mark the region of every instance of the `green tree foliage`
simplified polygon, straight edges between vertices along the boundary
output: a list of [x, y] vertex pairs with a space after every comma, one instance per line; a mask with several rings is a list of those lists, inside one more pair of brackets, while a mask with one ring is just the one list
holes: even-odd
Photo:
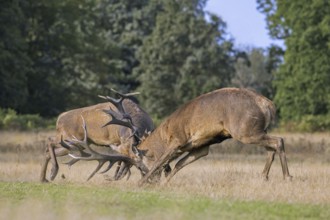
[[30, 71], [32, 62], [28, 55], [25, 52], [28, 46], [24, 38], [26, 33], [25, 26], [25, 16], [20, 5], [24, 1], [16, 0], [6, 1], [1, 2], [0, 13], [0, 103], [3, 108], [20, 108], [25, 105], [28, 97], [27, 90], [27, 78], [26, 73]]
[[330, 114], [330, 13], [330, 1], [316, 0], [309, 1], [305, 0], [297, 1], [275, 0], [258, 0], [259, 10], [266, 14], [271, 37], [285, 39], [286, 49], [284, 57], [284, 62], [279, 69], [275, 76], [275, 80], [274, 84], [277, 90], [275, 100], [280, 110], [281, 116], [287, 120], [300, 120], [312, 116], [320, 118]]
[[147, 37], [139, 51], [138, 56], [140, 63], [139, 67], [135, 69], [135, 74], [139, 77], [141, 84], [138, 91], [141, 91], [143, 102], [149, 112], [158, 118], [164, 117], [173, 111], [181, 104], [200, 94], [229, 84], [232, 71], [230, 55], [232, 51], [232, 42], [225, 40], [225, 23], [217, 16], [209, 14], [209, 22], [205, 18], [205, 13], [203, 9], [205, 1], [154, 1], [157, 6], [161, 9], [156, 18], [156, 25], [151, 35]]
[[64, 110], [97, 102], [97, 94], [108, 92], [107, 87], [114, 87], [124, 91], [134, 89], [138, 85], [137, 80], [131, 77], [132, 68], [138, 63], [135, 57], [135, 51], [142, 43], [141, 39], [145, 33], [149, 33], [152, 26], [146, 24], [153, 19], [146, 19], [147, 15], [151, 17], [152, 13], [141, 13], [148, 1], [135, 1], [131, 5], [129, 1], [93, 0], [59, 0], [55, 1], [45, 0], [16, 0], [4, 2], [0, 10], [0, 40], [1, 44], [0, 59], [1, 88], [0, 93], [0, 107], [7, 108], [12, 108], [21, 113], [41, 114], [43, 116], [57, 115]]
[[27, 4], [25, 9], [28, 20], [26, 25], [28, 33], [27, 40], [29, 46], [27, 52], [33, 61], [33, 70], [27, 73], [28, 77], [28, 91], [29, 95], [28, 104], [21, 112], [26, 113], [39, 113], [42, 115], [55, 115], [67, 108], [85, 105], [92, 103], [99, 91], [103, 91], [105, 86], [109, 83], [106, 78], [109, 73], [115, 74], [120, 71], [111, 63], [111, 59], [117, 59], [117, 47], [111, 42], [107, 42], [105, 31], [95, 23], [95, 18], [97, 15], [95, 9], [97, 6], [95, 1], [83, 0], [85, 1], [76, 0], [44, 1], [29, 0], [29, 4]]
[[151, 113], [160, 118], [171, 112], [179, 105], [200, 94], [229, 84], [233, 72], [232, 61], [233, 51], [231, 42], [226, 39], [225, 24], [218, 16], [204, 12], [205, 0], [166, 1], [162, 0], [59, 0], [55, 1], [45, 0], [15, 0], [3, 2], [0, 11], [0, 81], [1, 85], [0, 96], [0, 108], [12, 109], [19, 114], [39, 114], [43, 116], [54, 116], [65, 110], [98, 102], [97, 94], [107, 94], [109, 86], [125, 92], [136, 89], [142, 92], [143, 103]]
[[112, 64], [119, 70], [118, 74], [108, 74], [108, 79], [113, 85], [113, 86], [122, 91], [127, 91], [134, 90], [139, 84], [136, 78], [132, 76], [132, 72], [139, 62], [136, 56], [136, 51], [142, 44], [143, 38], [151, 33], [154, 26], [154, 19], [156, 12], [153, 7], [149, 7], [149, 0], [138, 0], [134, 1], [126, 0], [102, 0], [97, 6], [97, 16], [96, 20], [99, 26], [103, 29], [107, 39], [118, 47], [118, 55], [117, 59], [112, 59]]
[[44, 116], [57, 114], [66, 108], [85, 103], [91, 100], [91, 96], [95, 97], [94, 91], [100, 87], [99, 81], [102, 74], [108, 73], [110, 65], [107, 64], [109, 58], [105, 52], [113, 48], [104, 42], [104, 37], [94, 24], [92, 10], [95, 5], [94, 1], [61, 0], [57, 1], [37, 0], [29, 0], [25, 1], [15, 0], [2, 3], [0, 13], [1, 30], [0, 35], [1, 40], [0, 63], [1, 85], [0, 106], [4, 108], [13, 108], [20, 113], [39, 113]]
[[268, 64], [271, 62], [269, 54], [267, 57], [265, 49], [259, 48], [247, 48], [243, 50], [245, 50], [247, 55], [247, 59], [242, 57], [238, 58], [234, 65], [235, 69], [235, 73], [231, 81], [233, 86], [241, 88], [249, 88], [253, 89], [266, 96], [272, 98], [273, 94], [272, 81], [272, 71], [274, 67], [270, 67], [271, 64]]

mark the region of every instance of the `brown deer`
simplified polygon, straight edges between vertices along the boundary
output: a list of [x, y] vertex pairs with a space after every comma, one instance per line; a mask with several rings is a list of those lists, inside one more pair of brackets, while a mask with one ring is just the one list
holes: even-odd
[[[233, 138], [245, 144], [253, 144], [265, 147], [268, 153], [268, 158], [262, 174], [265, 179], [268, 179], [269, 171], [273, 161], [275, 153], [278, 152], [280, 159], [284, 178], [291, 179], [288, 168], [284, 147], [283, 138], [271, 136], [267, 134], [267, 129], [275, 117], [275, 107], [271, 101], [263, 96], [251, 90], [234, 88], [223, 88], [200, 96], [192, 100], [179, 108], [159, 125], [146, 139], [141, 142], [133, 152], [138, 152], [137, 155], [130, 155], [122, 160], [137, 166], [142, 172], [143, 176], [139, 183], [141, 185], [153, 180], [154, 176], [159, 176], [165, 165], [168, 169], [168, 163], [181, 156], [170, 173], [168, 173], [167, 182], [183, 167], [208, 154], [210, 144], [219, 143], [228, 138]], [[71, 155], [72, 157], [85, 160], [98, 159], [113, 161], [119, 160], [112, 155], [98, 154], [88, 157], [83, 156]], [[70, 141], [71, 146], [73, 145], [81, 147], [81, 143]], [[87, 141], [82, 148], [87, 148]]]
[[[58, 117], [56, 125], [56, 137], [48, 140], [48, 141], [40, 175], [40, 182], [48, 182], [46, 175], [47, 167], [50, 160], [52, 164], [50, 179], [54, 180], [58, 172], [59, 167], [56, 157], [64, 156], [69, 154], [69, 152], [61, 143], [61, 138], [68, 139], [73, 138], [78, 139], [82, 139], [84, 135], [83, 123], [86, 123], [89, 128], [89, 132], [87, 137], [90, 142], [98, 146], [105, 146], [110, 147], [120, 152], [125, 155], [133, 154], [129, 152], [134, 141], [131, 137], [132, 133], [130, 128], [118, 125], [110, 126], [104, 126], [109, 120], [109, 116], [102, 111], [106, 109], [111, 109], [124, 112], [129, 115], [137, 130], [137, 135], [140, 139], [146, 132], [150, 132], [155, 128], [152, 120], [149, 115], [135, 102], [130, 97], [138, 93], [122, 94], [114, 90], [111, 90], [121, 97], [118, 100], [109, 97], [99, 96], [108, 100], [108, 103], [102, 103], [87, 107], [76, 109], [63, 113]], [[118, 168], [114, 179], [118, 179], [125, 175], [129, 170], [129, 166], [122, 166], [120, 170]], [[88, 180], [93, 177], [95, 173], [99, 170], [106, 161], [102, 161], [88, 178]], [[80, 160], [78, 159], [74, 159], [67, 163], [70, 166]]]

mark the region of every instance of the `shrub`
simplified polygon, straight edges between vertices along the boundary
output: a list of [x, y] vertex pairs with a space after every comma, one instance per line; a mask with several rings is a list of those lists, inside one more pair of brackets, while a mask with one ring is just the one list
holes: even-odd
[[281, 121], [280, 124], [280, 128], [281, 128], [287, 131], [306, 132], [326, 131], [330, 131], [330, 116], [329, 114], [327, 115], [307, 115], [302, 117], [301, 120], [297, 121]]
[[302, 131], [323, 131], [330, 130], [330, 115], [318, 115], [316, 116], [312, 115], [308, 115], [303, 117], [298, 126], [298, 129]]
[[9, 109], [1, 109], [0, 107], [0, 129], [22, 130], [38, 129], [53, 128], [55, 125], [55, 119], [46, 119], [36, 114], [31, 114], [19, 115], [15, 110]]

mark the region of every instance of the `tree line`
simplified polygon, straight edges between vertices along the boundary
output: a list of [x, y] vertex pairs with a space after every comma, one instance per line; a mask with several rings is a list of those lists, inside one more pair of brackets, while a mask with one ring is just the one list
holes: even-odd
[[[329, 30], [329, 2], [313, 0], [314, 4], [303, 4], [302, 1], [258, 0], [259, 11], [266, 15], [271, 37], [285, 39], [286, 50], [272, 45], [267, 48], [237, 48], [234, 41], [228, 35], [225, 21], [220, 17], [205, 10], [206, 0], [187, 0], [177, 1], [155, 0], [56, 0], [14, 0], [2, 2], [0, 10], [0, 107], [4, 109], [12, 109], [21, 114], [39, 114], [44, 117], [53, 117], [66, 110], [93, 104], [100, 102], [98, 94], [109, 95], [109, 88], [114, 88], [123, 92], [136, 91], [141, 92], [139, 99], [143, 107], [156, 119], [160, 119], [169, 114], [181, 104], [201, 94], [220, 87], [232, 86], [252, 88], [272, 99], [274, 98], [283, 119], [289, 121], [300, 121], [306, 117], [310, 120], [328, 118], [330, 105], [329, 88]], [[302, 10], [308, 15], [302, 19], [298, 19]], [[292, 12], [285, 11], [288, 6]]]

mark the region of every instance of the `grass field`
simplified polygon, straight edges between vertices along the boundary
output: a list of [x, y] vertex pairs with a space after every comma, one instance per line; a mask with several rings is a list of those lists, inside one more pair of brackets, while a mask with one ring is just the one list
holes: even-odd
[[[209, 156], [186, 167], [175, 176], [169, 184], [156, 186], [138, 187], [137, 182], [140, 176], [136, 169], [132, 169], [133, 173], [131, 179], [114, 182], [106, 181], [102, 175], [96, 175], [90, 182], [85, 181], [88, 175], [96, 167], [96, 162], [80, 162], [69, 170], [65, 165], [61, 165], [59, 174], [53, 183], [47, 184], [38, 183], [44, 141], [47, 136], [53, 134], [44, 132], [34, 133], [0, 132], [0, 219], [177, 219], [310, 219], [330, 219], [330, 139], [329, 134], [280, 134], [285, 137], [290, 171], [295, 178], [291, 181], [283, 181], [279, 161], [277, 156], [271, 170], [269, 181], [262, 181], [261, 172], [265, 162], [265, 156], [262, 149], [251, 146], [237, 146], [232, 143], [222, 146], [213, 147]], [[67, 161], [68, 157], [60, 160]]]

